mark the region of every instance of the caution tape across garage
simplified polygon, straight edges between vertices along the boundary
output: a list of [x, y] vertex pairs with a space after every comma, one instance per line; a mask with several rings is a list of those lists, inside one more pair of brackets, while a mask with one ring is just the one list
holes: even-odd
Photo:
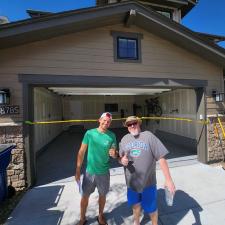
[[[97, 119], [90, 119], [78, 120], [74, 119], [72, 120], [64, 120], [46, 121], [34, 121], [36, 122], [29, 121], [25, 121], [25, 124], [32, 125], [39, 125], [50, 124], [67, 123], [71, 123], [88, 122], [96, 122], [99, 120]], [[139, 117], [140, 119], [145, 120], [169, 120], [182, 121], [194, 123], [204, 124], [208, 124], [209, 122], [209, 120], [198, 120], [186, 118], [174, 117]], [[116, 118], [112, 120], [115, 121], [122, 121], [127, 119], [125, 118]]]

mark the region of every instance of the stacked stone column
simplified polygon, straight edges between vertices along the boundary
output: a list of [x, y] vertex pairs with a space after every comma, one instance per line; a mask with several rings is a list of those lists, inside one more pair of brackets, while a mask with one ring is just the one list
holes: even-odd
[[0, 143], [3, 144], [14, 144], [17, 146], [12, 150], [11, 155], [11, 161], [7, 169], [8, 183], [8, 185], [12, 185], [16, 190], [21, 190], [25, 188], [26, 186], [25, 165], [25, 153], [24, 149], [23, 132], [22, 125], [15, 125], [11, 126], [0, 126]]
[[[225, 148], [225, 138], [223, 135], [222, 129], [218, 121], [217, 117], [213, 117], [209, 118], [210, 122], [207, 126], [207, 130], [208, 148], [208, 161], [211, 162], [216, 162], [224, 160]], [[222, 117], [220, 118], [222, 122], [221, 122], [224, 129], [225, 131], [225, 117]], [[216, 135], [215, 126], [214, 128], [215, 124], [217, 126], [218, 134], [219, 136]]]

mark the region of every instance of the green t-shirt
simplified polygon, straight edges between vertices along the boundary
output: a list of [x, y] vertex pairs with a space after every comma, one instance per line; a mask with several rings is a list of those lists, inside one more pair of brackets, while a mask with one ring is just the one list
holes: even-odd
[[104, 174], [108, 173], [109, 167], [109, 149], [113, 146], [117, 147], [116, 146], [116, 137], [114, 133], [108, 130], [104, 133], [99, 132], [97, 128], [95, 128], [87, 131], [84, 136], [82, 143], [88, 145], [87, 162], [87, 172], [91, 174]]

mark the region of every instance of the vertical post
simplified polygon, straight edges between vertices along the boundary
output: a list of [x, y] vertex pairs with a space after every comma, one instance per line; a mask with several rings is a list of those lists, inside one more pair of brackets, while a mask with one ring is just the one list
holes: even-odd
[[[26, 170], [27, 182], [28, 186], [30, 186], [34, 185], [36, 178], [36, 162], [35, 155], [33, 147], [33, 127], [32, 125], [24, 124], [24, 144], [26, 156]], [[24, 104], [23, 105], [23, 109], [24, 121], [33, 121], [34, 118], [33, 113], [33, 87], [27, 83], [25, 81], [23, 84], [23, 100]]]
[[[207, 136], [207, 125], [204, 123], [200, 124], [197, 124], [196, 127], [197, 144], [197, 148], [198, 160], [203, 163], [207, 163], [208, 161], [208, 155]], [[196, 112], [197, 118], [197, 120], [201, 119], [204, 121], [206, 121], [207, 120], [206, 115], [206, 107], [205, 92], [204, 88], [196, 88], [195, 90], [197, 102]]]

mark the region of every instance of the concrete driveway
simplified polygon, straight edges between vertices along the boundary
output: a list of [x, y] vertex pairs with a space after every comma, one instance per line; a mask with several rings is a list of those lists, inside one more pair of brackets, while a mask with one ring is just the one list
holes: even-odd
[[[83, 133], [65, 132], [47, 147], [49, 148], [39, 156], [37, 164], [38, 168], [37, 185], [31, 189], [29, 189], [11, 215], [6, 224], [9, 225], [75, 225], [79, 219], [79, 213], [80, 195], [74, 179], [75, 164], [77, 152], [79, 148]], [[157, 168], [158, 188], [159, 216], [159, 225], [225, 225], [225, 171], [219, 166], [214, 167], [202, 164], [196, 161], [197, 156], [191, 154], [187, 155], [183, 148], [179, 148], [176, 146], [168, 146], [169, 150], [173, 150], [173, 158], [168, 160], [172, 175], [177, 188], [173, 206], [168, 208], [165, 204], [163, 186], [164, 179], [161, 171]], [[107, 198], [107, 203], [105, 209], [106, 217], [109, 225], [132, 225], [132, 210], [127, 206], [126, 199], [126, 187], [123, 173], [123, 169], [119, 164], [112, 160], [111, 179], [111, 188]], [[96, 192], [90, 197], [90, 201], [87, 214], [88, 224], [97, 224], [96, 217], [98, 213], [98, 196]], [[148, 216], [143, 215], [141, 225], [150, 224]]]
[[[164, 192], [162, 188], [164, 180], [161, 171], [157, 169], [158, 185], [159, 215], [159, 225], [220, 225], [225, 224], [225, 171], [218, 166], [214, 167], [197, 163], [193, 163], [195, 164], [172, 167], [171, 172], [177, 188], [173, 207], [166, 207], [164, 199]], [[42, 185], [37, 186], [29, 190], [25, 195], [6, 223], [8, 225], [54, 225], [58, 224], [65, 225], [75, 225], [79, 218], [79, 205], [80, 197], [78, 189], [73, 177], [68, 178]], [[129, 225], [132, 224], [132, 212], [126, 203], [126, 188], [122, 168], [111, 169], [111, 188], [107, 198], [107, 202], [105, 210], [107, 220], [110, 225], [114, 224], [119, 225], [125, 224]], [[97, 224], [96, 219], [98, 211], [97, 201], [98, 197], [96, 192], [91, 196], [87, 216], [88, 220], [88, 224]], [[141, 224], [152, 224], [148, 220], [148, 216], [143, 215]]]

